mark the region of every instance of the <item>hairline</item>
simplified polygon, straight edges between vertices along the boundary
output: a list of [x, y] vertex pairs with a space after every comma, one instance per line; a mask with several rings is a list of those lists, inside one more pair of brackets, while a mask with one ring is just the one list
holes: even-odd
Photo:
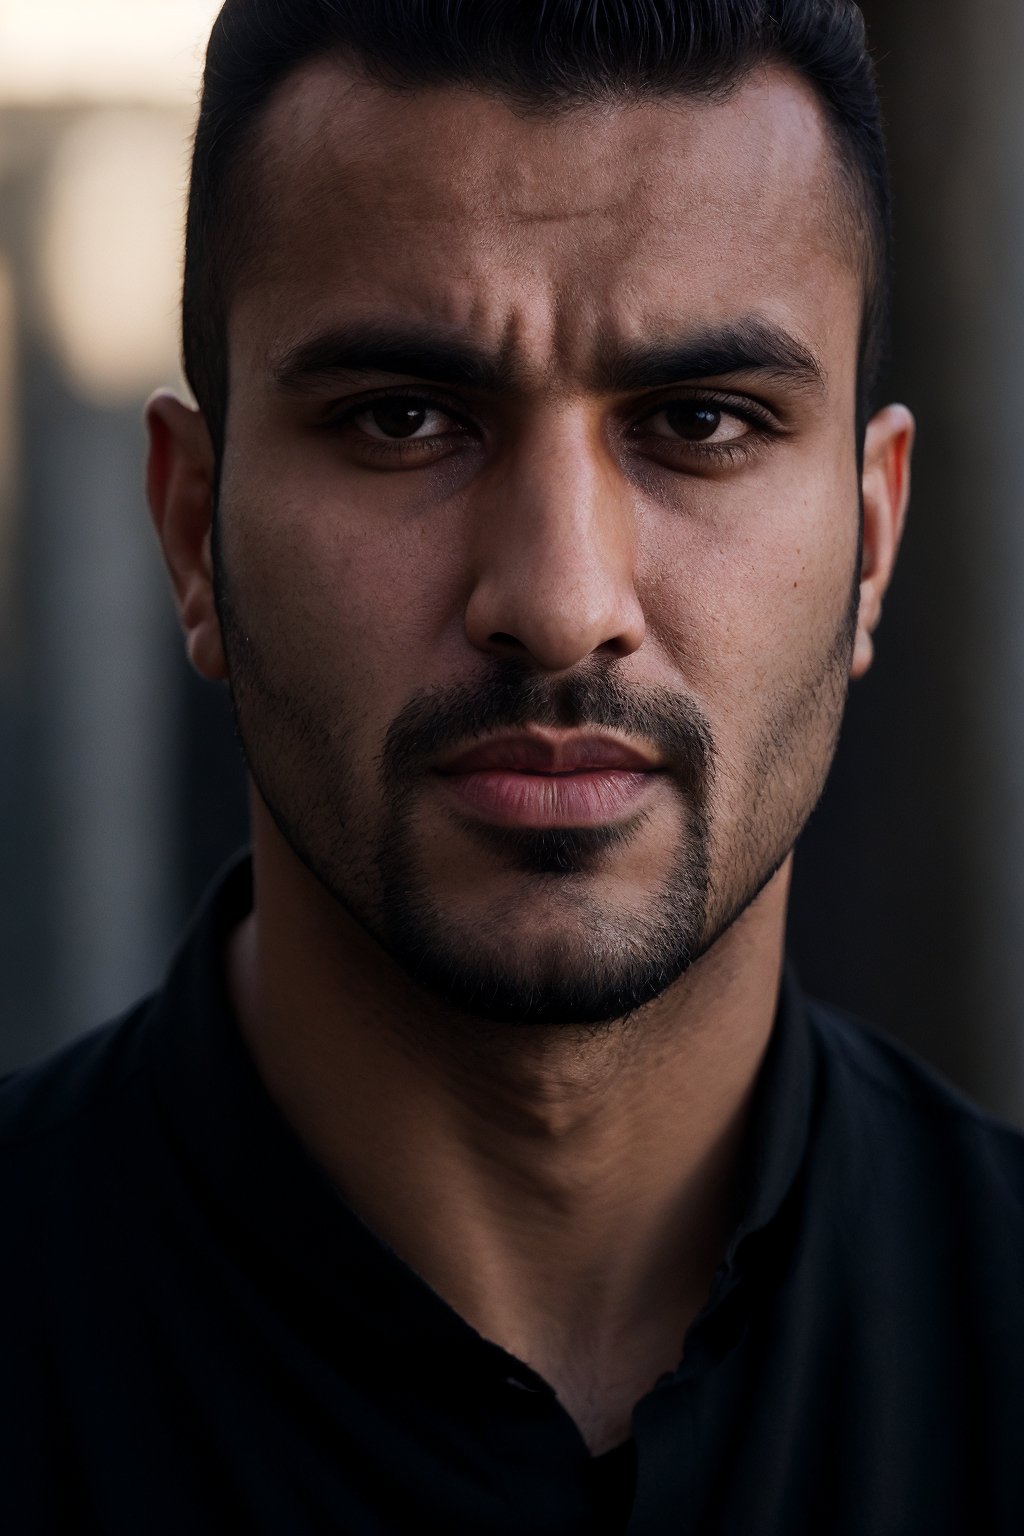
[[396, 98], [418, 96], [432, 91], [471, 94], [502, 104], [525, 119], [551, 120], [604, 106], [615, 108], [674, 102], [712, 105], [732, 99], [758, 71], [780, 70], [804, 85], [813, 98], [823, 136], [833, 164], [833, 174], [826, 178], [822, 209], [830, 240], [862, 281], [858, 372], [862, 371], [871, 297], [884, 286], [882, 234], [867, 173], [854, 157], [813, 78], [784, 56], [765, 54], [723, 81], [659, 87], [614, 88], [605, 84], [588, 91], [530, 92], [482, 78], [415, 80], [402, 77], [347, 47], [331, 47], [303, 58], [283, 74], [241, 128], [231, 150], [221, 184], [222, 210], [205, 258], [212, 273], [204, 285], [206, 295], [214, 301], [214, 319], [222, 351], [222, 397], [216, 404], [218, 424], [211, 423], [218, 462], [223, 456], [230, 396], [230, 354], [228, 332], [232, 304], [244, 286], [264, 233], [272, 226], [273, 204], [265, 182], [268, 167], [258, 164], [258, 151], [271, 113], [290, 83], [305, 70], [330, 61], [357, 73], [357, 81], [391, 92]]

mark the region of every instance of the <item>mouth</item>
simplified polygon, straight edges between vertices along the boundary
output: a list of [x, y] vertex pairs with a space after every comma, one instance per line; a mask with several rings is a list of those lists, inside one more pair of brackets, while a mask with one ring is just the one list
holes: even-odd
[[528, 734], [493, 739], [476, 745], [440, 764], [435, 772], [444, 791], [461, 806], [493, 824], [537, 829], [605, 826], [635, 813], [665, 772], [657, 758], [612, 736]]

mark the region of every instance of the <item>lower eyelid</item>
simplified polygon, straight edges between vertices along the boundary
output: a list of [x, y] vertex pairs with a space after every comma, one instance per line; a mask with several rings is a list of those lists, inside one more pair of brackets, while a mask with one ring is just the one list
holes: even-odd
[[359, 439], [348, 444], [348, 452], [355, 458], [370, 462], [376, 461], [383, 466], [391, 465], [395, 469], [424, 467], [435, 461], [445, 458], [458, 451], [458, 442], [453, 443], [451, 434], [416, 439], [412, 438], [400, 439], [375, 438], [361, 433]]
[[718, 468], [726, 469], [752, 462], [764, 451], [772, 446], [772, 433], [755, 428], [733, 439], [720, 442], [672, 440], [663, 436], [656, 437], [650, 436], [637, 442], [634, 451], [642, 458], [656, 464], [671, 473], [678, 474], [712, 472]]

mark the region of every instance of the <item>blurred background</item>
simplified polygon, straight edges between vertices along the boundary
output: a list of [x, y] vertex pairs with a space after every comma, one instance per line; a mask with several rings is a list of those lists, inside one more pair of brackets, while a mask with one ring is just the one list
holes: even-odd
[[[156, 384], [178, 382], [177, 306], [188, 147], [204, 42], [217, 5], [205, 0], [0, 0], [0, 1072], [30, 1060], [125, 1007], [159, 981], [176, 937], [208, 879], [246, 836], [243, 774], [223, 691], [198, 682], [186, 667], [142, 492], [141, 402]], [[1024, 1126], [1024, 376], [1024, 7], [1012, 0], [950, 0], [877, 0], [865, 5], [890, 127], [898, 232], [896, 344], [887, 394], [914, 406], [921, 424], [911, 522], [872, 674], [854, 690], [834, 775], [799, 850], [790, 944], [807, 987], [892, 1031], [983, 1103]]]

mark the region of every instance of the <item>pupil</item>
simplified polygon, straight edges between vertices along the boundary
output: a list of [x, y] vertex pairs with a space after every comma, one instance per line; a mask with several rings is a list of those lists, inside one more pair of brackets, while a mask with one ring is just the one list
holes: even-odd
[[427, 414], [426, 408], [404, 401], [396, 400], [379, 402], [372, 407], [372, 415], [376, 426], [386, 435], [399, 438], [409, 437], [423, 426]]
[[672, 429], [680, 436], [689, 440], [702, 440], [711, 437], [721, 425], [722, 411], [712, 407], [681, 403], [668, 407], [667, 416]]

